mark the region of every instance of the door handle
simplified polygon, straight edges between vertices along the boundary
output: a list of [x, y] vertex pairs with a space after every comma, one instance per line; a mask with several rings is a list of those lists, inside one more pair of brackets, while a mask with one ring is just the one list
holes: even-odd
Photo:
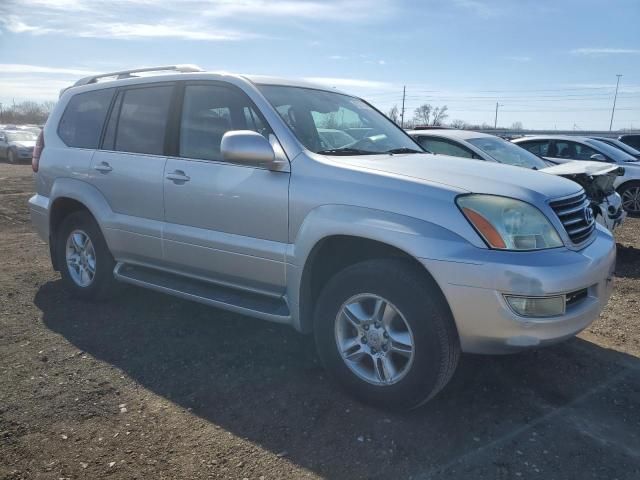
[[94, 169], [102, 173], [107, 173], [111, 171], [112, 171], [112, 167], [109, 164], [109, 163], [103, 161], [94, 167]]
[[179, 170], [175, 170], [175, 171], [166, 175], [166, 178], [174, 182], [175, 183], [181, 183], [188, 182], [191, 178], [183, 172], [185, 171]]

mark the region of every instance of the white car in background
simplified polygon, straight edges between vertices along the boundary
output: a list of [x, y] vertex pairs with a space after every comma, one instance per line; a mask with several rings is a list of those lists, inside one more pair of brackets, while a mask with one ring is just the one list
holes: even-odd
[[614, 190], [614, 184], [624, 171], [616, 165], [597, 162], [571, 162], [560, 165], [555, 165], [518, 146], [497, 136], [466, 130], [444, 129], [431, 129], [427, 130], [413, 130], [408, 132], [423, 148], [432, 153], [502, 163], [537, 170], [571, 179], [582, 186], [590, 199], [592, 209], [597, 221], [611, 231], [621, 224], [626, 216], [620, 195]]
[[571, 162], [575, 160], [584, 161], [595, 161], [624, 168], [624, 174], [615, 179], [614, 186], [622, 198], [623, 208], [628, 212], [634, 214], [640, 214], [640, 161], [631, 155], [617, 148], [598, 140], [586, 137], [574, 136], [545, 135], [539, 136], [524, 137], [513, 140], [514, 143], [556, 164]]

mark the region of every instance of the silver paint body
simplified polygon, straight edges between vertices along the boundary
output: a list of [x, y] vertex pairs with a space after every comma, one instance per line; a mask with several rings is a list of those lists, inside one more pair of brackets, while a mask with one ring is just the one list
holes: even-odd
[[[577, 194], [583, 189], [572, 181], [521, 168], [450, 157], [447, 161], [429, 154], [376, 155], [345, 157], [319, 155], [306, 150], [257, 88], [256, 84], [308, 86], [287, 80], [208, 73], [191, 73], [111, 81], [108, 86], [187, 80], [214, 80], [228, 82], [242, 89], [258, 107], [274, 132], [270, 142], [285, 165], [277, 171], [223, 162], [67, 148], [56, 134], [57, 124], [72, 94], [105, 87], [106, 83], [72, 88], [64, 93], [44, 129], [45, 146], [36, 178], [36, 194], [29, 200], [33, 224], [43, 239], [49, 240], [50, 211], [58, 198], [72, 198], [84, 204], [96, 219], [117, 262], [147, 266], [285, 300], [291, 314], [285, 317], [270, 316], [240, 308], [231, 309], [288, 324], [300, 331], [311, 331], [311, 319], [300, 316], [300, 290], [303, 271], [312, 249], [324, 239], [337, 235], [358, 237], [382, 242], [406, 252], [424, 266], [438, 283], [451, 308], [464, 352], [496, 353], [558, 341], [574, 335], [595, 320], [609, 298], [616, 245], [610, 233], [599, 225], [586, 247], [575, 248], [550, 206], [548, 201]], [[567, 246], [538, 252], [510, 252], [490, 250], [456, 207], [455, 196], [469, 192], [501, 195], [527, 201], [541, 210], [550, 220]], [[543, 295], [569, 292], [588, 287], [589, 297], [562, 316], [537, 320], [517, 317], [505, 304], [502, 294]], [[188, 182], [166, 177], [175, 173], [190, 177]], [[111, 171], [95, 170], [107, 162]]]

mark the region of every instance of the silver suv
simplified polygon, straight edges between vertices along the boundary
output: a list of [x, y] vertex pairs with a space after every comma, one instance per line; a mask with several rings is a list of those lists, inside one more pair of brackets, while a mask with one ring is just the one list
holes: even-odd
[[[570, 180], [516, 167], [426, 154], [409, 136], [364, 100], [335, 91], [288, 80], [198, 72], [196, 68], [175, 66], [172, 73], [136, 76], [134, 70], [83, 79], [64, 92], [38, 140], [33, 159], [37, 192], [29, 201], [34, 226], [49, 245], [53, 264], [72, 293], [89, 300], [107, 297], [117, 280], [294, 327], [297, 331], [315, 334], [319, 356], [334, 378], [361, 400], [384, 407], [409, 408], [423, 404], [447, 384], [455, 370], [460, 352], [492, 354], [538, 347], [572, 337], [597, 318], [611, 292], [616, 245], [610, 233], [595, 223], [582, 187]], [[342, 131], [340, 145], [327, 141], [327, 131]]]

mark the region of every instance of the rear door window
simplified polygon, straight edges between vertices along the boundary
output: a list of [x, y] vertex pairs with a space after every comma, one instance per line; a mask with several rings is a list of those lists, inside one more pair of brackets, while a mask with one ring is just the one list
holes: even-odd
[[538, 141], [522, 142], [517, 143], [517, 145], [541, 157], [550, 156], [549, 149], [549, 141], [543, 140]]
[[168, 120], [173, 89], [172, 84], [148, 87], [128, 89], [121, 92], [114, 106], [105, 136], [103, 148], [117, 151], [158, 155], [164, 154], [165, 133]]
[[93, 149], [97, 148], [102, 130], [115, 90], [111, 88], [86, 92], [77, 94], [71, 98], [63, 114], [58, 127], [58, 135], [66, 145], [71, 147]]

